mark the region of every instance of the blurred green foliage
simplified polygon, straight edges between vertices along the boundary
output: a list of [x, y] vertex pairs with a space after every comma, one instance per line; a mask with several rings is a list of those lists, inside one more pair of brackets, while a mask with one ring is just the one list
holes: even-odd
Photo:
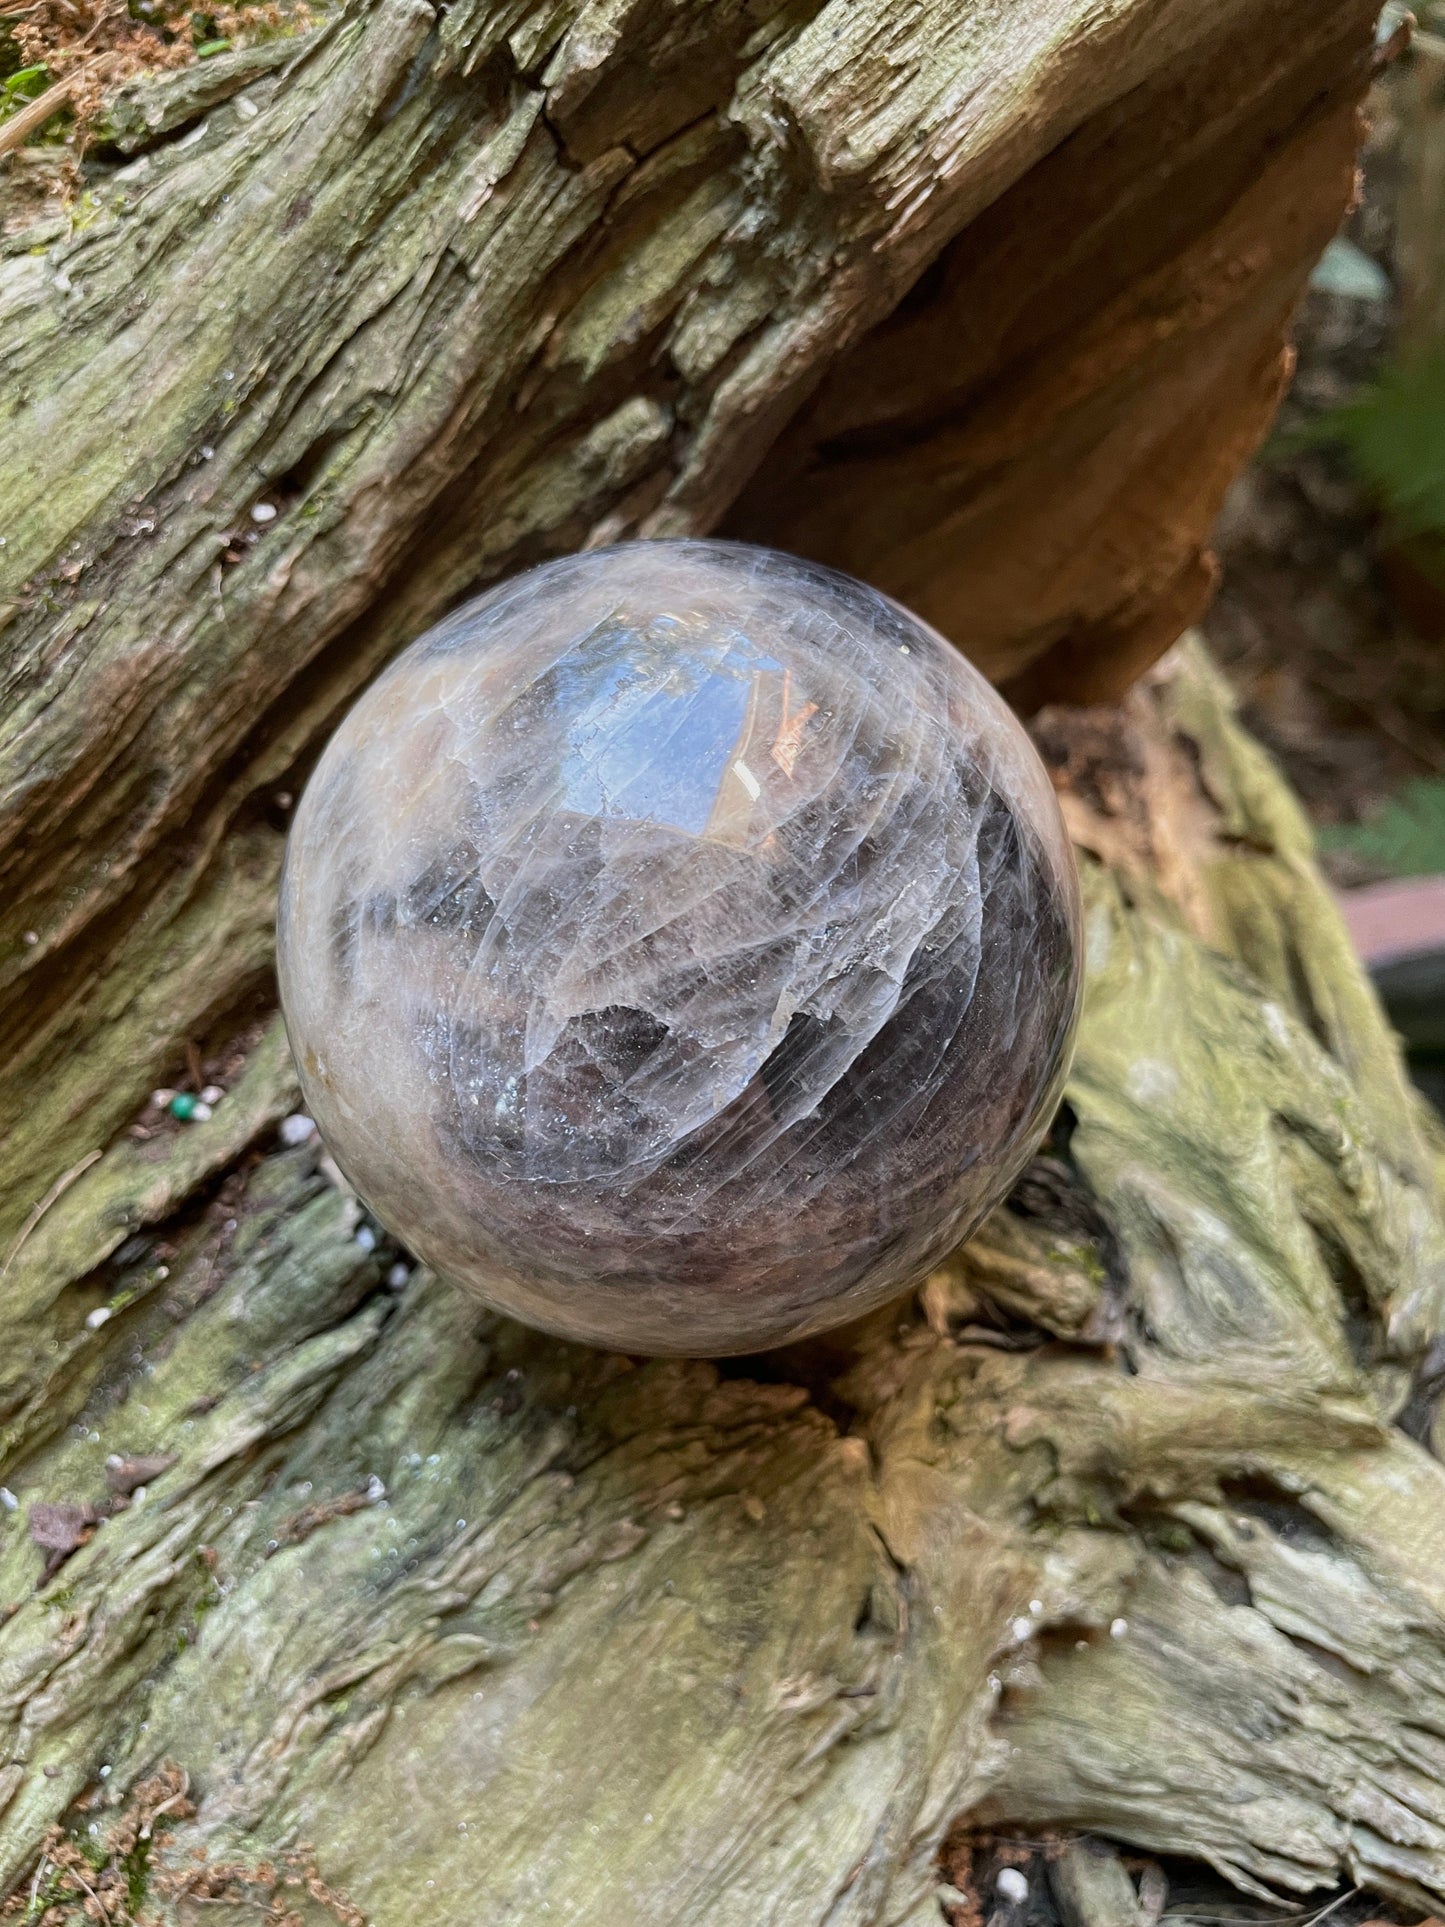
[[1445, 872], [1445, 778], [1418, 778], [1406, 785], [1369, 821], [1353, 825], [1324, 827], [1318, 834], [1323, 849], [1344, 852], [1391, 876], [1429, 875]]
[[[1306, 438], [1340, 445], [1381, 513], [1383, 544], [1405, 557], [1416, 572], [1445, 590], [1445, 346], [1388, 361], [1372, 384], [1351, 401], [1320, 417]], [[1394, 877], [1445, 873], [1445, 779], [1422, 777], [1409, 782], [1364, 823], [1321, 829], [1321, 847], [1348, 853], [1374, 869]]]
[[1445, 351], [1387, 364], [1377, 381], [1359, 397], [1322, 418], [1317, 427], [1319, 437], [1343, 444], [1393, 529], [1401, 535], [1445, 534]]

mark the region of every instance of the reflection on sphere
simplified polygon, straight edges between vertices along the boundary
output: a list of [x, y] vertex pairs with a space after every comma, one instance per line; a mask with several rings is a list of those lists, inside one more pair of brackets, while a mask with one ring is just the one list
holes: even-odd
[[844, 1321], [900, 1292], [973, 1228], [1019, 1173], [1057, 1100], [1079, 995], [1078, 912], [1072, 860], [1048, 781], [1016, 719], [959, 653], [896, 605], [844, 576], [779, 554], [728, 543], [631, 543], [546, 564], [471, 603], [409, 648], [345, 718], [297, 809], [283, 881], [280, 957], [285, 1014], [307, 1101], [334, 1157], [380, 1220], [444, 1275], [531, 1324], [622, 1351], [714, 1354], [755, 1350]]

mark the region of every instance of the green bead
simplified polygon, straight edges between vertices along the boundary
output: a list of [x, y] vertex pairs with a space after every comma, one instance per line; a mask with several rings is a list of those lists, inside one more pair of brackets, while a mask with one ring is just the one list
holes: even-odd
[[192, 1094], [180, 1093], [172, 1098], [168, 1107], [171, 1114], [178, 1119], [185, 1120], [191, 1118], [197, 1108], [197, 1100]]

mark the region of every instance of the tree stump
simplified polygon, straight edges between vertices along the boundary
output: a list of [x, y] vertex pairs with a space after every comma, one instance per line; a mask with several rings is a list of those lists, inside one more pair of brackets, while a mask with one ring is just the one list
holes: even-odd
[[[1374, 8], [1335, 0], [1030, 0], [1004, 9], [887, 1], [360, 0], [289, 50], [131, 83], [111, 122], [130, 159], [96, 175], [81, 204], [10, 224], [0, 268], [4, 410], [0, 906], [0, 1883], [22, 1918], [202, 1920], [226, 1905], [356, 1922], [918, 1926], [939, 1919], [937, 1847], [955, 1821], [1089, 1829], [1209, 1861], [1246, 1888], [1300, 1892], [1347, 1877], [1434, 1906], [1445, 1896], [1445, 1481], [1430, 1443], [1445, 1287], [1441, 1149], [1313, 865], [1305, 823], [1185, 629], [1209, 589], [1208, 524], [1279, 393], [1289, 306], [1348, 198]], [[909, 1302], [824, 1342], [726, 1365], [605, 1357], [491, 1319], [375, 1237], [315, 1141], [277, 1132], [297, 1102], [271, 988], [271, 914], [288, 804], [331, 724], [385, 659], [464, 592], [548, 554], [624, 536], [719, 530], [777, 542], [862, 573], [943, 627], [1034, 716], [1084, 867], [1089, 981], [1076, 1071], [1050, 1141], [1006, 1207]], [[184, 1077], [225, 1087], [208, 1122], [177, 1124], [146, 1093]]]

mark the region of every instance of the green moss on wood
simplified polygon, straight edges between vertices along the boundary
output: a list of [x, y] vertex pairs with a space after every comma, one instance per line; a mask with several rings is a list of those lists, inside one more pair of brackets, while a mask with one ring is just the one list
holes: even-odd
[[[961, 1810], [1098, 1827], [1288, 1885], [1360, 1876], [1412, 1894], [1445, 1892], [1445, 1835], [1390, 1737], [1445, 1679], [1441, 1468], [1391, 1424], [1405, 1377], [1439, 1319], [1440, 1203], [1418, 1114], [1385, 1098], [1392, 1049], [1273, 774], [1240, 735], [1208, 665], [1186, 651], [1111, 723], [1197, 784], [1145, 794], [1152, 846], [1188, 835], [1190, 853], [1141, 902], [1117, 825], [1074, 811], [1088, 878], [1089, 986], [1067, 1131], [1018, 1199], [908, 1307], [777, 1359], [761, 1378], [673, 1360], [643, 1364], [568, 1347], [492, 1318], [421, 1271], [397, 1294], [356, 1239], [357, 1205], [318, 1172], [316, 1144], [283, 1150], [268, 1134], [291, 1089], [274, 1028], [211, 1123], [152, 1149], [122, 1141], [71, 1186], [27, 1242], [31, 1299], [0, 1300], [0, 1332], [51, 1316], [139, 1216], [176, 1247], [168, 1265], [77, 1350], [50, 1353], [43, 1395], [19, 1407], [0, 1473], [20, 1507], [0, 1518], [0, 1668], [8, 1728], [0, 1788], [2, 1877], [26, 1877], [41, 1834], [109, 1764], [103, 1804], [171, 1758], [188, 1769], [200, 1812], [177, 1837], [223, 1857], [314, 1841], [324, 1874], [381, 1927], [414, 1919], [420, 1893], [437, 1919], [561, 1918], [603, 1927], [628, 1911], [699, 1924], [903, 1919], [929, 1902], [934, 1845]], [[92, 1504], [101, 1522], [44, 1587], [25, 1519], [36, 1501]], [[1319, 1025], [1239, 910], [1245, 884], [1305, 962]], [[115, 1509], [105, 1466], [111, 1456], [175, 1456], [135, 1503]], [[1209, 1560], [1244, 1573], [1250, 1604], [1219, 1606]], [[186, 1202], [248, 1144], [239, 1178], [210, 1204]], [[1394, 1844], [1370, 1817], [1390, 1789], [1404, 1816]]]

